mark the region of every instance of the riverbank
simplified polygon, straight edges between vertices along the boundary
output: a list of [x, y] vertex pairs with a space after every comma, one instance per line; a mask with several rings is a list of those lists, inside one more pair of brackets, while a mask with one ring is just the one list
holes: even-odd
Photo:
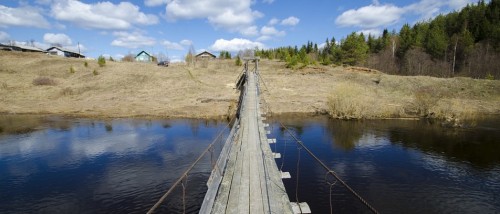
[[[101, 67], [93, 60], [62, 58], [40, 54], [0, 52], [0, 114], [52, 114], [82, 117], [149, 117], [172, 118], [224, 118], [234, 113], [239, 92], [234, 89], [234, 84], [243, 67], [236, 67], [233, 60], [199, 63], [194, 67], [175, 63], [168, 67], [160, 67], [153, 64], [107, 61], [105, 66]], [[274, 114], [330, 114], [333, 118], [350, 119], [368, 119], [426, 117], [453, 120], [500, 113], [500, 80], [479, 80], [468, 78], [451, 78], [413, 77], [390, 75], [377, 71], [358, 68], [349, 68], [325, 66], [310, 66], [300, 70], [291, 70], [286, 68], [282, 62], [263, 60], [260, 64], [260, 71], [265, 84], [263, 96], [269, 104]]]

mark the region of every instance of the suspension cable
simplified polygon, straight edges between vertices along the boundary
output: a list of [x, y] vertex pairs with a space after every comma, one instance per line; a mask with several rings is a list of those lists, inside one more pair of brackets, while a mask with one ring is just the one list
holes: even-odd
[[345, 187], [358, 199], [374, 213], [378, 213], [378, 211], [373, 207], [355, 191], [345, 182], [332, 170], [325, 164], [304, 145], [297, 137], [293, 135], [289, 129], [282, 123], [278, 121], [281, 125], [294, 139], [298, 144], [302, 146], [307, 153], [312, 157], [329, 173], [333, 176]]
[[214, 145], [224, 132], [225, 129], [229, 127], [229, 125], [235, 120], [234, 116], [229, 123], [222, 129], [216, 137], [209, 145], [198, 157], [187, 169], [176, 181], [160, 199], [148, 210], [147, 214], [152, 214], [163, 202], [171, 193], [182, 181], [194, 167], [209, 151]]
[[182, 187], [182, 193], [183, 209], [183, 213], [185, 214], [186, 212], [186, 191], [188, 179], [187, 174], [185, 178], [181, 183]]
[[[332, 170], [325, 164], [310, 150], [294, 135], [292, 133], [281, 121], [277, 121], [280, 125], [296, 142], [297, 143], [310, 155], [329, 173], [333, 176], [345, 187], [361, 202], [371, 211], [378, 214], [379, 212], [364, 199], [345, 182]], [[263, 78], [258, 74], [262, 82], [266, 88], [268, 88], [267, 87]], [[272, 111], [268, 104], [268, 111]], [[269, 90], [266, 91], [270, 94]]]

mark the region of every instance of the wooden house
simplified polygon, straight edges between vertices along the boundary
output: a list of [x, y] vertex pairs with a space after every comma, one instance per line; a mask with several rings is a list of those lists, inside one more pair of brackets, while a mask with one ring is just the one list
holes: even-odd
[[203, 51], [203, 52], [195, 56], [197, 60], [210, 59], [208, 60], [214, 59], [217, 57], [213, 54], [207, 51]]
[[16, 44], [12, 45], [0, 44], [0, 50], [13, 51], [30, 52], [34, 52], [45, 53], [46, 51], [37, 47], [25, 45]]
[[135, 61], [140, 62], [152, 62], [154, 61], [154, 57], [150, 54], [145, 51], [142, 51], [135, 56]]
[[65, 48], [53, 46], [53, 47], [50, 48], [45, 51], [47, 51], [49, 55], [60, 56], [66, 57], [81, 58], [85, 58], [85, 56], [79, 53], [65, 49]]

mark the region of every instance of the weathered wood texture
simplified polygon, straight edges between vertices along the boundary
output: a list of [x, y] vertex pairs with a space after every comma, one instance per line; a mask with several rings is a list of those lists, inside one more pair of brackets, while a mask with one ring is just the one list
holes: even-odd
[[[208, 183], [209, 189], [200, 213], [293, 213], [292, 208], [281, 178], [281, 173], [276, 166], [275, 157], [271, 150], [267, 136], [268, 133], [262, 120], [259, 101], [258, 86], [258, 79], [255, 72], [248, 72], [246, 86], [244, 90], [243, 106], [240, 113], [240, 119], [239, 129], [236, 125], [232, 127], [237, 129], [231, 141], [225, 142], [231, 144], [227, 150], [228, 154], [219, 158], [218, 162], [225, 163], [221, 158], [226, 159], [227, 163], [223, 169], [214, 169], [212, 174], [223, 172], [222, 180], [218, 183], [218, 179]], [[213, 185], [217, 185], [218, 189], [215, 189]], [[216, 196], [209, 196], [209, 193]]]

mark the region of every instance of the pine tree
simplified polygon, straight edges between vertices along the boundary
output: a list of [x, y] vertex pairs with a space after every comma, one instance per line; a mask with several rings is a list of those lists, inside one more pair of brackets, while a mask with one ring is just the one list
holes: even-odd
[[365, 41], [363, 34], [358, 35], [354, 32], [353, 32], [344, 40], [343, 41], [341, 45], [341, 55], [342, 63], [350, 65], [355, 65], [362, 62], [366, 59], [369, 48]]
[[402, 27], [399, 34], [399, 42], [400, 42], [397, 53], [400, 58], [403, 58], [407, 50], [408, 51], [410, 49], [413, 44], [414, 40], [412, 36], [412, 33], [409, 25], [407, 24], [406, 24], [402, 26]]

